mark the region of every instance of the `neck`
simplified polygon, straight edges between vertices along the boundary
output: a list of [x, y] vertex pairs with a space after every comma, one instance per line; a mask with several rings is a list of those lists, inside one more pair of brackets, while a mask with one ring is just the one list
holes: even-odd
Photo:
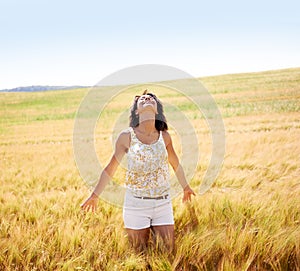
[[144, 112], [146, 113], [140, 114], [139, 119], [139, 129], [143, 132], [148, 134], [153, 132], [156, 131], [155, 124], [155, 114], [151, 114], [147, 112], [148, 113]]

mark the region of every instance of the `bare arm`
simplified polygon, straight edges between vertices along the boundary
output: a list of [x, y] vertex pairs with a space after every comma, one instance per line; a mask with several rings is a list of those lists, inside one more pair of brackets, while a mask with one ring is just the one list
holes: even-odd
[[119, 136], [116, 142], [115, 150], [109, 162], [102, 172], [100, 176], [99, 180], [94, 190], [88, 199], [81, 205], [82, 209], [88, 211], [90, 210], [95, 211], [97, 204], [98, 200], [98, 196], [102, 193], [108, 183], [113, 176], [119, 165], [128, 148], [129, 144], [129, 137], [127, 133], [123, 132]]
[[194, 191], [191, 189], [186, 179], [183, 168], [179, 161], [178, 157], [175, 151], [173, 146], [172, 139], [168, 132], [164, 132], [163, 135], [166, 147], [168, 154], [168, 158], [169, 162], [173, 169], [178, 180], [184, 191], [183, 202], [187, 201], [191, 199], [191, 195], [195, 195]]

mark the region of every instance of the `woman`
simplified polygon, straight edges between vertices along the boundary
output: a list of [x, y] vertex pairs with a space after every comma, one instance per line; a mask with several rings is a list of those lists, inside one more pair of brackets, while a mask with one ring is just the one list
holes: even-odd
[[128, 165], [126, 176], [126, 193], [123, 211], [124, 224], [131, 244], [138, 250], [144, 249], [147, 245], [149, 239], [151, 228], [155, 236], [162, 239], [168, 248], [172, 250], [174, 246], [174, 221], [170, 193], [168, 161], [173, 168], [177, 178], [183, 189], [183, 202], [190, 200], [194, 192], [187, 183], [183, 169], [174, 150], [171, 137], [167, 131], [168, 128], [164, 114], [162, 104], [154, 94], [145, 91], [142, 96], [136, 96], [131, 110], [130, 123], [130, 127], [122, 132], [117, 139], [114, 153], [109, 163], [103, 170], [98, 183], [90, 197], [81, 205], [84, 210], [90, 210], [95, 211], [98, 201], [98, 197], [104, 189], [106, 185], [113, 176], [123, 156], [127, 153]]

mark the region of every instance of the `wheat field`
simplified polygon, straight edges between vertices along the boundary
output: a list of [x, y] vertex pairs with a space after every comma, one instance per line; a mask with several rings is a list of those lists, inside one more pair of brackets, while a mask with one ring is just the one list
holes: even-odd
[[[244, 74], [235, 74], [203, 78], [199, 79], [213, 97], [221, 112], [225, 128], [226, 151], [222, 169], [209, 191], [203, 194], [198, 194], [190, 204], [181, 204], [181, 194], [173, 199], [175, 222], [176, 248], [171, 256], [151, 245], [145, 254], [136, 254], [130, 247], [123, 227], [122, 209], [101, 199], [96, 213], [83, 213], [80, 209], [80, 204], [91, 193], [79, 173], [75, 163], [72, 143], [73, 139], [74, 118], [81, 101], [88, 91], [84, 89], [30, 93], [0, 93], [0, 217], [0, 270], [188, 270], [300, 270], [300, 170], [299, 166], [300, 148], [300, 68]], [[198, 136], [201, 155], [196, 171], [190, 182], [193, 189], [197, 192], [207, 168], [211, 149], [208, 130], [198, 111], [181, 96], [158, 87], [154, 90], [163, 101], [177, 105], [190, 119]], [[119, 100], [112, 102], [97, 124], [95, 140], [96, 151], [102, 164], [106, 163], [113, 149], [111, 135], [114, 120], [131, 104], [133, 93], [141, 94], [140, 86], [136, 86]], [[116, 182], [122, 180], [124, 172], [121, 168], [114, 177]], [[180, 144], [174, 131], [176, 149], [180, 152]]]

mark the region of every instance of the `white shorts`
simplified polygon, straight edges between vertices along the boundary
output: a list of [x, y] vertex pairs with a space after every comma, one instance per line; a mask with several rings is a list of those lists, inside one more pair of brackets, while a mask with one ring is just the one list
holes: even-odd
[[167, 199], [142, 199], [134, 197], [128, 189], [126, 192], [123, 210], [123, 216], [125, 228], [132, 229], [144, 229], [153, 226], [170, 225], [174, 225], [174, 221], [172, 203], [169, 195]]

